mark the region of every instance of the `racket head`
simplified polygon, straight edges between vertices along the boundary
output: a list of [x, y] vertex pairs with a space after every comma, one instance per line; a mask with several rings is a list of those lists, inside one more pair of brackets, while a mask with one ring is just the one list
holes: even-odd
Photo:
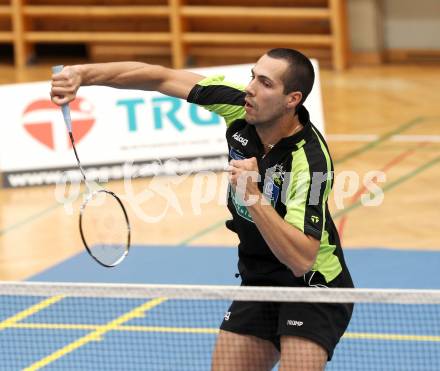
[[123, 261], [129, 252], [131, 240], [131, 230], [128, 215], [122, 202], [116, 194], [108, 190], [100, 189], [90, 193], [81, 206], [79, 217], [79, 225], [81, 238], [86, 250], [93, 259], [101, 265], [105, 267], [114, 267]]

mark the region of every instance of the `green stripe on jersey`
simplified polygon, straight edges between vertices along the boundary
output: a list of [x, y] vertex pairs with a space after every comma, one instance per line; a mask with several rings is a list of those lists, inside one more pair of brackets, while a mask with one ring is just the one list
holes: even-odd
[[329, 154], [326, 147], [319, 136], [313, 128], [314, 132], [319, 141], [321, 148], [326, 160], [327, 174], [326, 186], [322, 202], [322, 214], [324, 218], [323, 223], [323, 231], [320, 243], [320, 247], [317, 258], [312, 268], [312, 270], [320, 272], [325, 278], [327, 283], [331, 281], [342, 271], [342, 267], [338, 258], [334, 253], [336, 246], [329, 243], [329, 232], [325, 229], [326, 223], [326, 206], [329, 195], [331, 191], [332, 185], [331, 162]]
[[325, 157], [326, 161], [327, 174], [326, 185], [324, 192], [322, 203], [322, 214], [324, 218], [323, 221], [323, 229], [325, 229], [325, 217], [326, 215], [325, 208], [328, 198], [329, 195], [331, 191], [332, 183], [332, 177], [331, 170], [332, 166], [331, 163], [330, 156], [325, 146], [321, 140], [321, 139], [312, 126], [312, 129], [316, 136], [319, 141], [321, 149]]
[[312, 268], [312, 271], [319, 271], [324, 277], [327, 283], [331, 281], [338, 276], [342, 269], [339, 259], [334, 253], [336, 246], [329, 243], [329, 235], [328, 231], [324, 228], [324, 229], [320, 243], [320, 246], [317, 258]]
[[[227, 104], [214, 104], [210, 105], [200, 105], [210, 111], [218, 114], [223, 117], [228, 127], [236, 120], [244, 118], [246, 113], [244, 106], [240, 106]], [[242, 91], [246, 90], [244, 85], [226, 82], [224, 80], [224, 75], [214, 75], [206, 78], [196, 83], [201, 86], [212, 86], [219, 85], [226, 86]]]
[[303, 146], [300, 149], [292, 153], [292, 164], [295, 164], [295, 171], [291, 171], [290, 176], [290, 180], [287, 191], [286, 206], [286, 213], [283, 219], [303, 232], [304, 232], [304, 222], [307, 203], [307, 198], [311, 180], [310, 176], [309, 165]]

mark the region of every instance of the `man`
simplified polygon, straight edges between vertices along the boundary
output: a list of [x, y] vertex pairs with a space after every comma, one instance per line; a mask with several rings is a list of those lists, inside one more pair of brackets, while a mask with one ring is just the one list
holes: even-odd
[[[102, 85], [121, 88], [153, 90], [198, 104], [223, 116], [228, 127], [226, 133], [229, 149], [230, 164], [229, 168], [231, 189], [228, 198], [228, 207], [233, 217], [226, 226], [239, 235], [239, 267], [242, 285], [259, 286], [334, 287], [354, 287], [345, 263], [337, 232], [328, 210], [327, 201], [333, 182], [333, 165], [324, 139], [310, 121], [308, 112], [303, 104], [313, 86], [314, 76], [313, 66], [305, 56], [295, 50], [279, 48], [270, 50], [258, 60], [251, 72], [251, 79], [246, 88], [224, 82], [222, 76], [206, 77], [194, 73], [134, 62], [96, 64], [67, 67], [59, 74], [53, 76], [51, 94], [53, 102], [60, 105], [72, 101], [81, 85]], [[234, 302], [225, 316], [217, 341], [212, 362], [212, 370], [270, 370], [279, 359], [279, 370], [322, 370], [347, 326], [352, 312], [352, 304], [337, 304]]]

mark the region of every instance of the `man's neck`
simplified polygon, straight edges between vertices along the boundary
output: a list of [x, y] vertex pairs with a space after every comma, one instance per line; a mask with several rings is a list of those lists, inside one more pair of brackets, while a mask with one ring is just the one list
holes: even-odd
[[261, 141], [265, 147], [265, 152], [267, 152], [278, 142], [283, 138], [288, 137], [300, 131], [303, 127], [299, 120], [297, 113], [293, 118], [290, 116], [285, 116], [281, 118], [276, 122], [274, 124], [270, 125], [265, 124], [256, 126], [256, 130], [259, 136]]

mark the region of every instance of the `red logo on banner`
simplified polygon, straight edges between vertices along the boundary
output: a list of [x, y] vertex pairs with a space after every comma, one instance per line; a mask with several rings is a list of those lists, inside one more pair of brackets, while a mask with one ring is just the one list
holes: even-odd
[[[26, 107], [23, 113], [24, 119], [24, 128], [32, 137], [43, 145], [53, 150], [56, 150], [54, 137], [55, 135], [54, 124], [60, 125], [59, 119], [54, 122], [47, 120], [41, 120], [33, 121], [27, 120], [27, 116], [32, 113], [38, 113], [38, 111], [53, 111], [52, 117], [62, 117], [61, 108], [50, 101], [50, 100], [42, 99], [33, 102]], [[72, 119], [72, 130], [76, 143], [79, 143], [88, 133], [94, 124], [95, 120], [93, 117], [87, 117], [83, 119]], [[70, 109], [73, 117], [75, 113], [79, 113], [83, 116], [90, 116], [91, 109], [85, 109], [84, 107], [91, 106], [82, 98], [77, 98], [72, 102], [70, 104]], [[67, 148], [71, 148], [71, 145], [66, 128], [65, 132], [65, 136]]]

